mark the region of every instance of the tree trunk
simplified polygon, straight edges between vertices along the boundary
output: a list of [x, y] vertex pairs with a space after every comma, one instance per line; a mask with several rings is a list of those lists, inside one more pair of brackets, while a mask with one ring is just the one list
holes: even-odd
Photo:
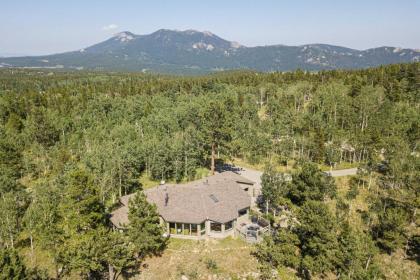
[[185, 159], [184, 170], [184, 175], [187, 179], [188, 177], [188, 171], [187, 167], [188, 161], [187, 155], [185, 155]]
[[116, 279], [115, 276], [114, 267], [113, 269], [112, 265], [109, 264], [108, 267], [109, 275], [109, 279]]
[[335, 103], [334, 112], [334, 124], [336, 124], [337, 120], [337, 103]]
[[[118, 174], [119, 172], [119, 183], [120, 193], [122, 190], [122, 176], [121, 163], [119, 163]], [[126, 192], [126, 188], [124, 188], [124, 195], [128, 194]]]
[[215, 143], [212, 143], [211, 148], [211, 174], [214, 175], [215, 173], [215, 164], [216, 150], [215, 152], [216, 148], [216, 147]]
[[30, 235], [30, 239], [31, 255], [31, 263], [33, 264], [34, 249], [33, 242], [33, 237], [31, 233]]
[[366, 272], [368, 268], [371, 260], [371, 256], [369, 256], [369, 257], [366, 264], [365, 269]]
[[266, 200], [266, 208], [265, 206], [266, 210], [266, 215], [268, 215], [268, 206], [269, 202], [270, 201]]

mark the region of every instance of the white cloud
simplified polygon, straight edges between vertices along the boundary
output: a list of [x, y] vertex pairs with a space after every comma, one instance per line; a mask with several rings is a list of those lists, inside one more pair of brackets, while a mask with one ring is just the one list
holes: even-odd
[[102, 29], [106, 31], [113, 30], [117, 29], [118, 27], [118, 25], [116, 24], [110, 24], [105, 26], [102, 28]]

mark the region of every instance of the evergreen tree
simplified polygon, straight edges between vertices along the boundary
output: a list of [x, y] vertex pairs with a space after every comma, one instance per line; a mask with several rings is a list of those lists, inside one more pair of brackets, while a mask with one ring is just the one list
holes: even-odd
[[26, 268], [22, 260], [18, 254], [15, 249], [11, 249], [0, 248], [0, 280], [16, 280], [27, 279]]
[[319, 273], [324, 274], [330, 272], [334, 272], [338, 261], [338, 244], [336, 235], [337, 233], [337, 222], [327, 207], [323, 202], [313, 201], [308, 201], [303, 204], [299, 214], [299, 219], [300, 225], [297, 230], [301, 244], [302, 244], [301, 249], [302, 258], [301, 267], [303, 275], [309, 277]]
[[119, 232], [113, 231], [107, 234], [107, 236], [103, 245], [105, 253], [105, 259], [109, 266], [110, 274], [109, 276], [111, 280], [118, 279], [119, 275], [127, 276], [134, 273], [138, 268], [140, 264], [139, 260], [137, 257], [135, 245], [130, 240], [128, 236]]
[[291, 183], [289, 192], [287, 195], [293, 202], [299, 205], [303, 204], [309, 200], [316, 200], [321, 201], [328, 197], [332, 198], [336, 196], [336, 187], [334, 182], [331, 177], [326, 175], [313, 164], [305, 163], [302, 167], [300, 171], [293, 175], [293, 178]]
[[146, 197], [143, 192], [137, 192], [135, 196], [129, 201], [129, 212], [128, 216], [130, 223], [127, 232], [130, 241], [134, 244], [136, 252], [140, 260], [143, 260], [146, 256], [157, 255], [161, 253], [165, 249], [167, 242], [167, 237], [164, 236], [164, 231], [160, 223], [160, 218], [155, 205], [153, 205], [147, 202]]
[[389, 206], [378, 215], [379, 222], [373, 229], [374, 236], [375, 236], [378, 243], [381, 247], [389, 253], [394, 251], [399, 248], [401, 248], [407, 243], [408, 239], [407, 231], [406, 227], [408, 219], [408, 215], [406, 211], [402, 208], [397, 206]]
[[300, 248], [299, 250], [300, 241], [297, 235], [287, 229], [276, 229], [271, 236], [266, 236], [262, 242], [258, 244], [254, 253], [259, 262], [265, 264], [269, 264], [270, 267], [274, 268], [287, 267], [297, 269], [300, 263]]
[[353, 229], [348, 222], [341, 223], [341, 231], [338, 236], [339, 248], [338, 259], [339, 257], [338, 266], [338, 272], [343, 279], [374, 279], [382, 276], [377, 264], [374, 261], [374, 257], [378, 251], [373, 241], [369, 235], [359, 230]]
[[228, 115], [232, 112], [231, 104], [230, 100], [222, 101], [224, 100], [212, 100], [205, 104], [200, 113], [200, 117], [198, 126], [203, 136], [202, 137], [206, 142], [206, 146], [210, 146], [211, 157], [210, 155], [211, 163], [211, 171], [213, 175], [215, 171], [215, 166], [216, 154], [217, 150], [221, 147], [226, 144], [230, 137], [231, 133], [230, 129], [231, 123], [231, 116]]
[[60, 215], [62, 218], [60, 225], [62, 232], [63, 244], [59, 251], [59, 261], [63, 266], [62, 270], [66, 273], [72, 271], [76, 271], [84, 278], [88, 278], [103, 269], [104, 262], [103, 257], [103, 248], [100, 241], [105, 238], [105, 233], [103, 228], [105, 224], [105, 216], [104, 207], [100, 200], [97, 187], [95, 186], [91, 177], [84, 168], [77, 168], [71, 171], [65, 176], [66, 180], [65, 186], [66, 188], [64, 196], [59, 207]]

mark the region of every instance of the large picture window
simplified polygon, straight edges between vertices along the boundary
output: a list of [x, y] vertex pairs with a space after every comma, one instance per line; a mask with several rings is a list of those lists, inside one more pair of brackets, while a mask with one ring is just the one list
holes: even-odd
[[171, 234], [186, 235], [192, 235], [197, 236], [198, 234], [198, 226], [197, 224], [179, 223], [169, 223], [169, 231]]

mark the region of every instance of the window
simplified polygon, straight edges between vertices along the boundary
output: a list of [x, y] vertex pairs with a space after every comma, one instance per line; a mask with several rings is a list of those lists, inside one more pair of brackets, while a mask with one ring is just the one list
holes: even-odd
[[183, 224], [183, 229], [182, 234], [185, 235], [190, 235], [190, 224]]
[[211, 232], [221, 232], [222, 230], [222, 224], [213, 222], [211, 222], [211, 224], [210, 228]]
[[247, 209], [241, 209], [243, 210], [239, 210], [238, 214], [240, 215], [238, 216], [242, 216], [247, 214]]
[[201, 235], [205, 235], [206, 233], [206, 226], [205, 222], [204, 222], [200, 224], [200, 231]]
[[180, 223], [176, 223], [176, 234], [182, 234], [182, 224]]
[[197, 224], [191, 224], [191, 234], [193, 235], [197, 235], [198, 229], [198, 228]]
[[176, 232], [175, 223], [169, 223], [169, 228], [170, 234], [176, 234]]
[[232, 221], [225, 223], [225, 231], [231, 230], [233, 227], [233, 221]]

